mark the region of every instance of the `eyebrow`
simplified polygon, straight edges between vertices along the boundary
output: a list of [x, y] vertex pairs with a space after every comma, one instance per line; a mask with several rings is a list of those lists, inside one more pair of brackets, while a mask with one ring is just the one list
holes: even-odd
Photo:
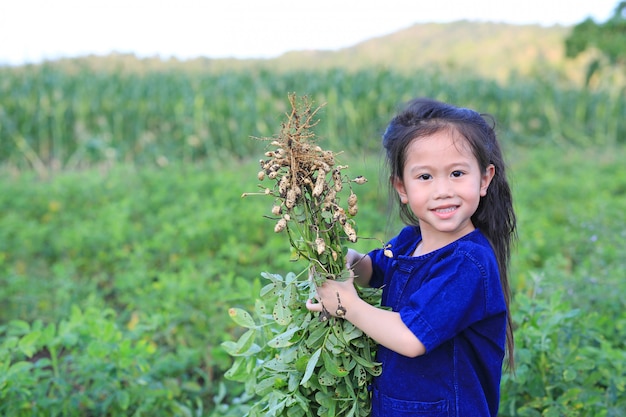
[[[454, 168], [462, 168], [469, 169], [472, 165], [466, 162], [455, 162], [451, 164], [450, 164], [443, 168], [446, 170], [454, 170]], [[423, 170], [429, 171], [433, 170], [434, 167], [429, 165], [413, 165], [415, 166], [411, 166], [409, 172], [413, 173], [417, 171], [425, 171]]]

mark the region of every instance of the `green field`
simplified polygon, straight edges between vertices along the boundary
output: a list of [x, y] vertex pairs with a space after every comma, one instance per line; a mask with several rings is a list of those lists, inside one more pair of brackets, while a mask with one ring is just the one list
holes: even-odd
[[43, 177], [57, 171], [78, 169], [96, 164], [133, 163], [144, 165], [162, 165], [174, 162], [188, 163], [218, 157], [248, 157], [257, 155], [262, 148], [250, 136], [270, 136], [276, 133], [283, 114], [287, 109], [287, 94], [291, 92], [310, 96], [318, 105], [325, 105], [317, 133], [331, 149], [365, 152], [379, 152], [378, 140], [387, 122], [401, 103], [417, 96], [427, 96], [473, 108], [493, 115], [501, 126], [503, 141], [526, 146], [563, 145], [590, 146], [615, 146], [626, 142], [626, 109], [624, 87], [591, 90], [578, 88], [551, 78], [513, 78], [506, 84], [462, 74], [421, 70], [408, 74], [392, 70], [361, 70], [353, 72], [338, 68], [326, 71], [303, 70], [276, 74], [263, 70], [197, 73], [181, 71], [152, 71], [145, 74], [123, 71], [101, 72], [87, 69], [67, 71], [58, 66], [48, 64], [21, 68], [0, 68], [0, 138], [0, 164], [19, 170], [34, 169]]
[[370, 181], [357, 189], [360, 210], [357, 221], [361, 238], [354, 246], [363, 251], [392, 236], [400, 227], [387, 210], [387, 192], [379, 154], [379, 136], [399, 103], [419, 94], [473, 107], [495, 115], [509, 165], [519, 223], [519, 240], [512, 259], [517, 372], [503, 381], [501, 416], [620, 416], [626, 414], [626, 251], [623, 243], [626, 236], [626, 101], [623, 88], [587, 90], [539, 78], [513, 78], [506, 84], [460, 74], [420, 72], [411, 76], [390, 70], [297, 70], [276, 75], [268, 71], [215, 72], [154, 71], [143, 74], [85, 70], [72, 73], [51, 65], [0, 69], [0, 402], [0, 416], [241, 416], [252, 399], [242, 396], [242, 386], [223, 377], [232, 360], [220, 346], [223, 341], [236, 339], [243, 331], [228, 319], [228, 307], [251, 308], [263, 284], [261, 273], [301, 272], [303, 265], [292, 261], [288, 241], [273, 232], [273, 222], [265, 218], [273, 201], [262, 196], [241, 199], [242, 192], [257, 191], [258, 160], [264, 153], [263, 143], [250, 138], [277, 134], [289, 91], [309, 95], [325, 105], [317, 131], [321, 145], [338, 153], [352, 175], [365, 175]]

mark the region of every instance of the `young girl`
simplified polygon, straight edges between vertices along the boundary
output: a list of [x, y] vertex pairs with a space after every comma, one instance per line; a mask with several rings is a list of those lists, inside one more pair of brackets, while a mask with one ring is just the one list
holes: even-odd
[[[354, 276], [343, 282], [329, 280], [318, 289], [317, 302], [307, 301], [307, 308], [312, 311], [326, 311], [350, 321], [380, 344], [377, 358], [382, 364], [382, 374], [374, 380], [372, 391], [372, 416], [457, 416], [468, 417], [497, 416], [499, 401], [499, 388], [506, 343], [509, 367], [513, 368], [513, 341], [508, 303], [510, 299], [507, 269], [516, 222], [502, 155], [493, 127], [477, 112], [427, 99], [416, 99], [392, 119], [383, 136], [392, 190], [400, 204], [400, 215], [407, 226], [389, 242], [387, 249], [376, 249], [365, 255], [350, 250], [347, 259]], [[359, 298], [353, 284], [355, 280], [358, 285], [382, 288], [382, 310], [370, 305]]]

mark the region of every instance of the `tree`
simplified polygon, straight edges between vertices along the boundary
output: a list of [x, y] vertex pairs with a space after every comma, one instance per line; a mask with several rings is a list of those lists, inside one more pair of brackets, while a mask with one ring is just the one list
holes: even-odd
[[566, 55], [569, 58], [574, 58], [589, 49], [594, 49], [600, 52], [602, 57], [593, 60], [589, 65], [586, 77], [586, 83], [588, 86], [590, 80], [597, 71], [599, 71], [602, 65], [602, 58], [607, 60], [609, 66], [626, 68], [626, 0], [622, 0], [616, 7], [612, 16], [605, 23], [596, 23], [593, 19], [589, 18], [574, 26], [572, 31], [565, 41]]

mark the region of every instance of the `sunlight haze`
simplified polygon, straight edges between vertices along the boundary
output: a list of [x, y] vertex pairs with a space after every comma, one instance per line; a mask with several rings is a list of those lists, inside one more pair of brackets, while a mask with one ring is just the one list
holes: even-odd
[[0, 64], [19, 64], [51, 59], [92, 54], [103, 55], [113, 52], [132, 53], [141, 57], [154, 56], [183, 59], [199, 57], [271, 58], [292, 50], [333, 50], [348, 47], [371, 38], [386, 35], [418, 23], [447, 22], [459, 20], [488, 21], [518, 24], [573, 25], [588, 17], [602, 22], [609, 17], [617, 4], [618, 0], [571, 1], [529, 0], [525, 1], [479, 0], [470, 1], [456, 0], [438, 2], [409, 0], [364, 1], [360, 0], [320, 0], [313, 2], [278, 0], [235, 0], [226, 2], [210, 0], [147, 1], [143, 0], [81, 1], [77, 0], [26, 0], [18, 2], [3, 1], [0, 5]]

